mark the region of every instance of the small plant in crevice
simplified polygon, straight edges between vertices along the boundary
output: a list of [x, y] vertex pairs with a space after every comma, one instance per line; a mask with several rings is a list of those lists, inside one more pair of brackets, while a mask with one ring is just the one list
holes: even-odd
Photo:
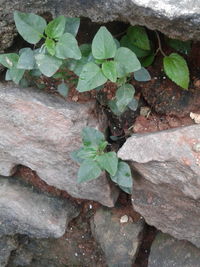
[[[175, 83], [179, 86], [184, 89], [188, 89], [190, 79], [189, 78], [189, 71], [186, 60], [185, 61], [184, 57], [177, 53], [172, 53], [169, 55], [165, 54], [162, 48], [160, 36], [156, 30], [155, 32], [158, 43], [158, 47], [155, 52], [155, 43], [151, 42], [144, 27], [140, 26], [131, 26], [127, 29], [127, 33], [122, 37], [120, 41], [121, 45], [129, 48], [136, 54], [140, 61], [143, 67], [147, 67], [151, 65], [155, 59], [158, 52], [160, 52], [163, 56], [163, 66], [165, 74]], [[190, 52], [191, 48], [191, 41], [182, 41], [174, 39], [164, 38], [165, 43], [175, 50], [181, 53], [186, 55]]]
[[121, 189], [127, 193], [131, 194], [132, 190], [133, 182], [130, 167], [126, 162], [119, 160], [116, 153], [112, 151], [107, 153], [106, 149], [109, 143], [105, 139], [104, 135], [99, 131], [94, 128], [89, 127], [85, 127], [82, 131], [82, 140], [83, 146], [79, 149], [71, 153], [71, 158], [79, 164], [80, 166], [78, 173], [78, 182], [80, 183], [92, 180], [97, 178], [101, 175], [102, 171], [106, 171], [109, 175], [111, 180], [118, 185]]
[[35, 46], [39, 43], [39, 47], [32, 49], [29, 47], [21, 49], [18, 54], [16, 53], [9, 53], [0, 55], [0, 63], [8, 69], [6, 73], [6, 80], [11, 80], [18, 84], [28, 83], [26, 77], [29, 76], [37, 76], [44, 75], [51, 78], [59, 69], [60, 76], [63, 80], [62, 84], [58, 88], [62, 95], [66, 96], [68, 89], [67, 85], [64, 83], [65, 75], [62, 70], [65, 66], [65, 62], [68, 58], [79, 59], [81, 58], [81, 52], [75, 37], [78, 31], [80, 23], [80, 19], [76, 18], [67, 18], [63, 16], [59, 16], [47, 24], [44, 18], [32, 13], [24, 13], [16, 11], [14, 13], [14, 19], [16, 27], [20, 35], [29, 43]]

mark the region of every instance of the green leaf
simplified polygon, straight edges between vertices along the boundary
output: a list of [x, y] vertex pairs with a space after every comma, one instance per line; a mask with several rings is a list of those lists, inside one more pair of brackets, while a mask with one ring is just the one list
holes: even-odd
[[116, 103], [118, 108], [122, 113], [126, 108], [129, 103], [130, 103], [133, 98], [135, 91], [134, 87], [130, 84], [127, 84], [123, 85], [117, 89], [116, 94], [116, 98], [117, 102]]
[[131, 51], [135, 53], [138, 58], [142, 58], [143, 57], [148, 56], [151, 51], [149, 50], [145, 50], [141, 49], [130, 42], [130, 41], [127, 35], [126, 35], [122, 37], [120, 41], [120, 43], [122, 47], [126, 47], [130, 49]]
[[79, 164], [80, 164], [85, 160], [83, 159], [78, 156], [78, 153], [84, 148], [80, 148], [76, 150], [75, 150], [72, 152], [70, 154], [71, 159]]
[[27, 88], [31, 86], [31, 81], [25, 78], [26, 77], [21, 77], [23, 78], [19, 81], [19, 86], [22, 88]]
[[46, 26], [46, 21], [41, 17], [35, 14], [31, 13], [24, 13], [17, 11], [15, 11], [14, 14], [14, 19], [16, 27], [19, 33], [23, 38], [23, 39], [32, 44], [37, 44], [35, 43], [39, 42], [43, 35], [44, 30]]
[[81, 58], [81, 54], [80, 50], [78, 46], [78, 44], [75, 38], [72, 34], [68, 33], [65, 33], [60, 37], [56, 46], [56, 57], [63, 59], [70, 58], [79, 59]]
[[132, 72], [139, 70], [141, 67], [141, 65], [135, 54], [129, 49], [124, 47], [122, 47], [118, 49], [114, 58], [117, 63], [117, 67], [118, 77], [121, 78], [126, 75]]
[[99, 164], [102, 169], [107, 171], [110, 175], [115, 175], [117, 171], [118, 165], [118, 161], [117, 154], [114, 152], [109, 152], [107, 153], [103, 153], [105, 154], [96, 157], [96, 160]]
[[29, 48], [27, 48], [22, 51], [21, 50], [21, 54], [18, 61], [17, 66], [18, 69], [24, 69], [31, 70], [35, 68], [35, 59], [33, 50]]
[[17, 84], [19, 84], [19, 83], [22, 78], [24, 74], [25, 70], [21, 69], [18, 69], [14, 67], [9, 70], [9, 75], [10, 77], [13, 81], [14, 82]]
[[185, 41], [185, 42], [180, 40], [174, 39], [166, 38], [166, 41], [168, 45], [179, 52], [186, 54], [186, 55], [190, 53], [191, 49], [191, 41]]
[[80, 24], [80, 18], [77, 18], [74, 17], [70, 18], [65, 18], [65, 28], [64, 32], [66, 32], [70, 33], [75, 36], [77, 36], [75, 35], [79, 32], [78, 31]]
[[113, 61], [107, 61], [103, 63], [102, 66], [102, 71], [103, 73], [106, 77], [107, 78], [111, 81], [114, 82], [116, 82], [117, 78], [117, 63]]
[[41, 71], [38, 69], [32, 69], [34, 70], [30, 70], [29, 74], [34, 77], [38, 77], [42, 75]]
[[55, 57], [49, 55], [43, 54], [37, 54], [35, 57], [37, 65], [39, 69], [45, 76], [50, 77], [54, 74], [55, 74], [58, 69], [59, 69], [62, 64], [62, 60], [59, 59]]
[[132, 111], [136, 111], [138, 107], [138, 102], [134, 97], [128, 105], [128, 108], [132, 110]]
[[97, 147], [89, 147], [85, 146], [79, 151], [78, 156], [79, 157], [83, 159], [94, 159], [96, 157], [97, 151]]
[[132, 188], [119, 186], [121, 190], [128, 194], [132, 195]]
[[62, 82], [62, 83], [58, 85], [57, 89], [59, 93], [60, 94], [64, 97], [67, 97], [69, 91], [69, 87], [65, 84], [67, 83]]
[[123, 111], [119, 110], [119, 109], [117, 105], [117, 100], [115, 99], [111, 100], [108, 102], [108, 105], [111, 110], [116, 116], [119, 116], [123, 113], [124, 109]]
[[173, 53], [168, 56], [165, 56], [163, 60], [164, 70], [166, 74], [171, 80], [184, 89], [188, 89], [189, 81], [189, 72], [187, 64], [184, 58], [181, 56], [175, 53]]
[[92, 42], [92, 53], [95, 59], [105, 59], [112, 58], [115, 56], [116, 50], [116, 44], [111, 34], [106, 28], [107, 27], [102, 26], [98, 31], [95, 36]]
[[65, 28], [65, 26], [66, 20], [64, 16], [60, 16], [58, 17], [53, 20], [46, 26], [45, 31], [46, 35], [50, 38], [57, 39], [63, 35]]
[[104, 84], [107, 80], [105, 76], [103, 74], [101, 70], [95, 63], [91, 62], [89, 62], [84, 66], [80, 75], [77, 87], [77, 89], [80, 93], [81, 92], [89, 91], [99, 86]]
[[82, 56], [84, 57], [88, 57], [90, 55], [91, 51], [91, 45], [89, 44], [82, 44], [81, 46], [80, 44], [80, 48], [79, 46]]
[[132, 188], [133, 184], [132, 176], [130, 168], [128, 164], [122, 161], [121, 160], [118, 164], [118, 168], [116, 174], [112, 176], [112, 174], [110, 177], [112, 181], [116, 183], [120, 186], [128, 188]]
[[141, 64], [143, 67], [147, 67], [151, 65], [153, 62], [155, 58], [155, 55], [153, 54], [151, 55], [150, 55], [140, 59]]
[[7, 81], [11, 81], [12, 79], [10, 75], [10, 69], [7, 69], [5, 77], [6, 82]]
[[95, 179], [99, 177], [101, 173], [101, 169], [100, 168], [96, 162], [90, 159], [85, 159], [87, 160], [84, 160], [79, 169], [78, 174], [78, 183], [89, 181]]
[[0, 64], [1, 64], [7, 68], [9, 69], [15, 67], [17, 64], [19, 57], [16, 53], [8, 53], [6, 54], [1, 54], [0, 57]]
[[82, 131], [82, 141], [85, 146], [90, 146], [97, 147], [101, 145], [101, 143], [105, 141], [105, 137], [104, 137], [103, 133], [102, 133], [96, 129], [91, 127], [84, 127], [84, 129]]
[[147, 70], [143, 67], [141, 67], [141, 69], [135, 72], [134, 72], [133, 76], [134, 74], [134, 79], [138, 81], [144, 82], [152, 80], [151, 79], [151, 77], [148, 71], [149, 70]]
[[131, 26], [128, 28], [127, 35], [131, 43], [141, 49], [146, 50], [150, 50], [150, 44], [148, 36], [144, 27], [140, 26]]
[[51, 56], [54, 56], [55, 55], [55, 51], [56, 43], [55, 44], [54, 40], [50, 39], [47, 37], [45, 41], [45, 45], [47, 49], [47, 50]]

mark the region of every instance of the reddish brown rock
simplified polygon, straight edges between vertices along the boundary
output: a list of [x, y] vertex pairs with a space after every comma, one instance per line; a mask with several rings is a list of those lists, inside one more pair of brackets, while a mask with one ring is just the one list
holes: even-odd
[[200, 129], [199, 124], [170, 130], [147, 134], [136, 134], [129, 138], [118, 153], [118, 156], [124, 160], [131, 161], [132, 168], [134, 173], [134, 182], [132, 200], [134, 209], [140, 213], [150, 225], [153, 225], [164, 232], [170, 234], [179, 239], [185, 239], [200, 247], [200, 228], [199, 230], [200, 221]]
[[9, 176], [13, 173], [15, 165], [23, 165], [28, 167], [37, 172], [39, 177], [49, 184], [67, 192], [74, 197], [93, 200], [97, 201], [107, 206], [113, 206], [118, 194], [116, 188], [110, 185], [104, 174], [98, 179], [85, 183], [77, 184], [77, 173], [79, 166], [71, 160], [70, 153], [81, 146], [81, 138], [80, 136], [82, 128], [88, 125], [99, 128], [100, 124], [94, 114], [94, 103], [84, 104], [72, 103], [66, 102], [62, 99], [54, 96], [45, 94], [38, 90], [29, 88], [23, 89], [12, 86], [14, 85], [6, 86], [0, 84], [0, 104], [1, 108], [0, 117], [0, 175]]

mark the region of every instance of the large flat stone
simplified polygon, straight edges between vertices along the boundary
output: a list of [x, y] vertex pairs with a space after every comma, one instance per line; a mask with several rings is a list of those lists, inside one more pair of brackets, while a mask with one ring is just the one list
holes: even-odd
[[94, 216], [91, 220], [91, 228], [94, 236], [96, 240], [100, 245], [105, 254], [108, 266], [122, 266], [131, 267], [137, 255], [139, 247], [141, 243], [143, 234], [144, 224], [144, 220], [139, 217], [137, 221], [133, 221], [132, 217], [127, 216], [125, 210], [123, 215], [123, 209], [116, 208], [112, 209], [105, 208], [101, 208], [96, 212]]
[[94, 114], [94, 103], [85, 104], [69, 103], [55, 96], [43, 93], [35, 89], [24, 89], [15, 87], [11, 84], [6, 86], [0, 84], [0, 104], [1, 108], [0, 117], [0, 175], [9, 176], [14, 172], [14, 167], [18, 165], [23, 165], [28, 167], [37, 172], [38, 176], [48, 184], [65, 191], [74, 197], [98, 201], [104, 205], [109, 206], [113, 206], [118, 194], [117, 189], [108, 182], [107, 178], [103, 175], [98, 179], [85, 183], [77, 184], [77, 174], [79, 166], [70, 158], [70, 153], [81, 146], [81, 130], [87, 125], [93, 126], [98, 128], [100, 125]]
[[10, 46], [16, 33], [13, 23], [13, 11], [18, 10], [42, 14], [46, 13], [50, 13], [54, 16], [61, 14], [66, 16], [87, 17], [97, 22], [120, 21], [128, 22], [133, 25], [137, 24], [144, 25], [151, 29], [156, 29], [174, 38], [187, 39], [193, 39], [200, 40], [200, 31], [199, 27], [200, 19], [200, 2], [195, 0], [189, 1], [161, 0], [83, 0], [78, 0], [74, 1], [68, 0], [37, 0], [33, 1], [17, 0], [10, 1], [4, 0], [0, 0], [0, 33], [1, 37], [0, 44], [0, 51], [5, 49]]
[[78, 215], [79, 211], [78, 207], [68, 200], [63, 200], [55, 197], [51, 197], [45, 194], [35, 190], [30, 186], [18, 181], [15, 177], [10, 178], [0, 177], [0, 236], [9, 235], [13, 235], [18, 233], [27, 235], [31, 237], [42, 238], [46, 238], [51, 237], [56, 238], [60, 237], [65, 233], [68, 222]]
[[170, 236], [166, 234], [160, 233], [158, 233], [151, 247], [151, 251], [149, 257], [148, 263], [148, 267], [195, 267], [199, 266], [200, 252], [200, 250], [190, 243], [186, 241], [181, 241], [177, 240]]
[[124, 160], [130, 161], [135, 176], [132, 197], [132, 202], [135, 210], [141, 214], [149, 224], [153, 225], [164, 232], [170, 234], [179, 239], [185, 239], [200, 247], [200, 204], [199, 200], [200, 196], [200, 152], [199, 148], [200, 138], [200, 125], [191, 125], [193, 126], [184, 127], [171, 130], [145, 134], [137, 134], [130, 137], [119, 151], [118, 156]]

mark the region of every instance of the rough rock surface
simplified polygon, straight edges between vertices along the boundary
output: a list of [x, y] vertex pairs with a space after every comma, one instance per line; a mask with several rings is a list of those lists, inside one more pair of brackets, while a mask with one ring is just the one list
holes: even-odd
[[17, 240], [13, 237], [8, 236], [4, 236], [0, 238], [0, 266], [2, 267], [6, 267], [8, 263], [9, 258], [12, 251], [16, 249], [18, 245], [17, 242]]
[[78, 215], [79, 211], [78, 207], [68, 200], [63, 200], [55, 197], [51, 197], [45, 194], [35, 191], [31, 186], [27, 186], [19, 181], [14, 177], [10, 178], [0, 177], [0, 236], [7, 235], [13, 235], [17, 233], [24, 234], [32, 237], [41, 238], [45, 238], [52, 237], [57, 238], [61, 236], [65, 233], [68, 222]]
[[[105, 254], [106, 260], [108, 266], [122, 266], [131, 267], [136, 257], [141, 241], [142, 235], [142, 231], [144, 227], [144, 220], [140, 219], [136, 222], [132, 221], [131, 217], [126, 216], [121, 217], [116, 209], [100, 208], [91, 220], [91, 226], [93, 234], [95, 238], [100, 245]], [[127, 217], [128, 220], [124, 220]]]
[[156, 237], [152, 245], [150, 254], [148, 267], [156, 267], [160, 266], [165, 267], [195, 267], [199, 266], [200, 253], [200, 249], [197, 248], [190, 243], [186, 241], [179, 241], [166, 234], [160, 233], [156, 236]]
[[16, 33], [13, 21], [13, 14], [14, 10], [18, 10], [26, 12], [30, 12], [42, 14], [51, 12], [53, 16], [61, 14], [68, 16], [86, 17], [90, 18], [94, 21], [101, 22], [115, 21], [117, 20], [131, 23], [132, 25], [137, 24], [144, 25], [151, 29], [157, 29], [170, 36], [182, 39], [200, 39], [200, 31], [199, 27], [200, 19], [200, 2], [195, 0], [190, 1], [186, 0], [185, 1], [165, 0], [162, 1], [158, 0], [86, 0], [78, 0], [74, 1], [68, 0], [36, 0], [32, 1], [18, 0], [10, 1], [4, 0], [0, 0], [0, 34], [1, 38], [0, 43], [0, 51], [10, 46]]
[[129, 138], [118, 153], [118, 156], [124, 160], [131, 161], [135, 177], [133, 189], [132, 202], [135, 210], [141, 214], [150, 225], [153, 225], [164, 232], [170, 234], [179, 239], [187, 239], [200, 248], [200, 201], [199, 203], [200, 194], [200, 125], [193, 125], [171, 130], [145, 134], [136, 134]]
[[98, 179], [85, 183], [77, 184], [77, 174], [79, 166], [70, 158], [70, 153], [81, 146], [81, 129], [87, 125], [99, 127], [97, 120], [94, 115], [94, 107], [93, 103], [86, 104], [68, 103], [62, 99], [31, 88], [25, 89], [9, 86], [4, 86], [0, 83], [0, 104], [1, 108], [0, 117], [0, 175], [7, 176], [12, 175], [15, 165], [23, 165], [28, 167], [37, 172], [38, 176], [47, 183], [67, 192], [74, 197], [98, 201], [104, 205], [109, 206], [113, 206], [118, 195], [118, 191], [115, 187], [110, 185], [104, 174]]

